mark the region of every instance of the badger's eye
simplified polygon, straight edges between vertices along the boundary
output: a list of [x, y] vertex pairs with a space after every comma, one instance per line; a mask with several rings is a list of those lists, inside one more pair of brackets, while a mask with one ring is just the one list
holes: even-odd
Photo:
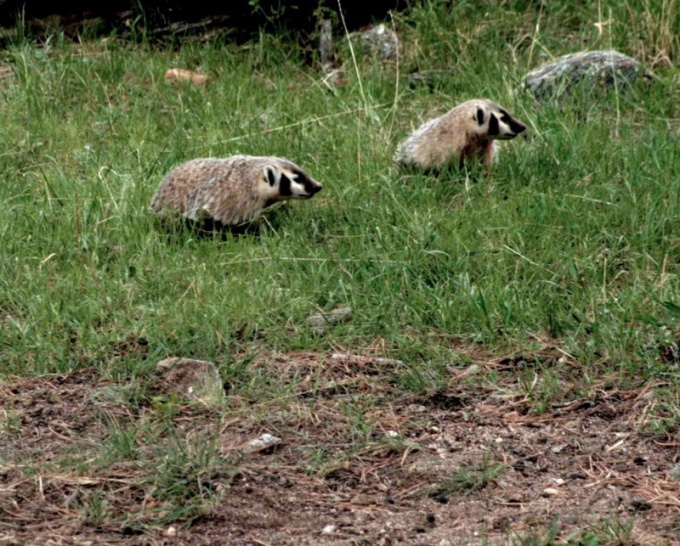
[[271, 167], [267, 167], [266, 170], [268, 182], [272, 187], [275, 186], [277, 180], [276, 179], [276, 175], [274, 171]]

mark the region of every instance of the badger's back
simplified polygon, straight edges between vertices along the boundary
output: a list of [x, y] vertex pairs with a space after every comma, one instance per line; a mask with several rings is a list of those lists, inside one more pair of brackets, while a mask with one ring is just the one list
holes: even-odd
[[415, 166], [427, 170], [443, 165], [461, 157], [465, 148], [471, 144], [466, 130], [466, 126], [461, 105], [441, 116], [425, 122], [398, 146], [394, 158], [396, 162], [405, 166]]
[[230, 171], [230, 163], [227, 159], [215, 158], [201, 158], [188, 161], [177, 166], [168, 173], [161, 182], [152, 200], [151, 208], [155, 213], [163, 214], [169, 211], [176, 211], [182, 214], [186, 214], [188, 209], [188, 199], [201, 185], [225, 179]]

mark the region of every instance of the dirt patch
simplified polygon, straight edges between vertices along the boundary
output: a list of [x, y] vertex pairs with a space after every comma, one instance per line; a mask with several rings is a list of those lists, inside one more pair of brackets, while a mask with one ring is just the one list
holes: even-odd
[[[270, 390], [248, 391], [230, 383], [226, 405], [219, 412], [154, 392], [152, 376], [147, 385], [106, 382], [92, 368], [64, 376], [5, 380], [0, 387], [0, 544], [279, 544], [414, 545], [504, 543], [514, 537], [535, 536], [558, 543], [593, 535], [600, 543], [680, 544], [679, 439], [652, 437], [641, 433], [639, 423], [655, 400], [652, 388], [629, 393], [598, 389], [586, 399], [567, 402], [538, 415], [531, 414], [528, 401], [497, 384], [468, 381], [453, 373], [447, 389], [418, 395], [397, 393], [394, 370], [368, 358], [338, 362], [325, 355], [268, 355], [249, 364], [250, 378], [267, 373]], [[249, 454], [242, 446], [266, 432], [282, 438], [284, 443]]]

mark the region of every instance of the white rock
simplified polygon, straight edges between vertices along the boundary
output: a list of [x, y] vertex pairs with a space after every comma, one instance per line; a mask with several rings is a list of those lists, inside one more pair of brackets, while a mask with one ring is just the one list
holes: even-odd
[[242, 450], [245, 453], [251, 453], [264, 450], [273, 446], [280, 444], [284, 440], [271, 434], [265, 433], [258, 438], [253, 440], [246, 444]]

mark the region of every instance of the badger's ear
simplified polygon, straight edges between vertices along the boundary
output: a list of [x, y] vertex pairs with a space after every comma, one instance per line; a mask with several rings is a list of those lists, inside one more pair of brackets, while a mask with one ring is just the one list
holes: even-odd
[[264, 168], [264, 172], [266, 179], [271, 187], [275, 187], [279, 181], [280, 171], [269, 165]]
[[477, 106], [476, 109], [475, 117], [479, 126], [483, 125], [485, 120], [485, 113], [484, 109], [480, 106]]

